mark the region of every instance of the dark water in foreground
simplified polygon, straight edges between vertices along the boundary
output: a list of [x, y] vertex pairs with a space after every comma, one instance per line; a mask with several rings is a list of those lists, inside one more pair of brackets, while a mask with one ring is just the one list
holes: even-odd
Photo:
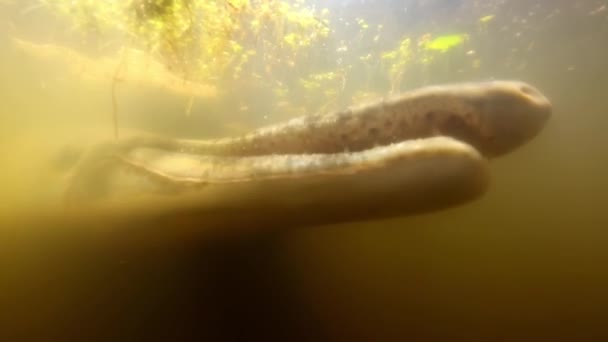
[[[240, 336], [292, 340], [293, 334], [333, 340], [436, 340], [599, 341], [607, 338], [608, 296], [608, 217], [605, 209], [608, 202], [607, 166], [608, 88], [608, 14], [606, 1], [504, 1], [495, 7], [496, 25], [477, 49], [484, 63], [479, 69], [432, 74], [430, 83], [493, 77], [525, 80], [542, 90], [554, 104], [554, 116], [539, 137], [520, 150], [492, 163], [493, 182], [489, 193], [480, 200], [460, 208], [430, 215], [362, 224], [309, 228], [214, 244], [182, 241], [136, 249], [116, 241], [86, 242], [71, 236], [41, 236], [19, 244], [28, 233], [8, 231], [0, 245], [0, 326], [0, 334], [9, 334], [8, 341], [35, 336], [47, 340], [82, 340], [84, 335], [103, 340], [127, 340], [152, 339], [183, 340], [194, 334], [211, 338]], [[10, 51], [8, 38], [1, 37], [3, 56], [0, 64], [2, 103], [0, 110], [2, 153], [2, 212], [11, 212], [23, 207], [33, 209], [61, 190], [61, 184], [37, 176], [43, 159], [65, 143], [112, 132], [107, 120], [107, 87], [93, 84], [85, 87], [56, 78], [55, 72], [20, 62], [19, 54]], [[389, 14], [395, 30], [456, 29], [471, 13], [469, 1], [448, 10], [430, 11], [445, 5], [446, 1], [431, 1], [416, 8], [421, 18], [436, 16], [427, 29], [424, 21], [402, 22]], [[161, 107], [142, 95], [124, 105], [150, 112]], [[199, 118], [197, 124], [209, 135], [227, 129], [211, 118]], [[363, 6], [350, 9], [380, 16], [382, 1]], [[171, 134], [193, 123], [174, 117], [167, 127]], [[162, 124], [140, 118], [126, 119], [158, 130]], [[168, 111], [184, 106], [169, 99], [161, 105]], [[31, 199], [29, 194], [43, 188], [40, 198]], [[50, 84], [41, 83], [40, 78], [56, 80]], [[137, 107], [145, 98], [150, 104]], [[41, 119], [39, 112], [50, 113]]]

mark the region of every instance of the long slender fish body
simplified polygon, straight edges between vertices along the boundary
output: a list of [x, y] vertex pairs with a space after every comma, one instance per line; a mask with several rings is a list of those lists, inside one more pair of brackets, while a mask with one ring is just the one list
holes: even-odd
[[100, 146], [89, 153], [77, 168], [67, 193], [68, 202], [75, 203], [143, 195], [160, 198], [159, 211], [173, 217], [184, 215], [197, 217], [194, 221], [206, 224], [232, 225], [255, 221], [261, 224], [294, 226], [298, 225], [332, 223], [432, 211], [468, 202], [486, 192], [489, 178], [486, 161], [514, 150], [537, 135], [551, 114], [551, 104], [539, 91], [524, 82], [496, 81], [426, 87], [373, 103], [323, 115], [304, 116], [284, 123], [259, 129], [243, 136], [210, 141], [180, 140], [151, 137], [137, 137]]
[[402, 141], [437, 136], [449, 136], [471, 144], [487, 157], [502, 155], [516, 148], [534, 137], [543, 127], [551, 112], [551, 104], [539, 91], [526, 83], [514, 81], [495, 81], [491, 82], [440, 85], [422, 88], [367, 104], [332, 113], [303, 116], [291, 120], [285, 123], [262, 128], [240, 137], [220, 139], [212, 141], [147, 139], [135, 138], [130, 146], [146, 145], [164, 149], [197, 154], [231, 156], [243, 156], [281, 154], [337, 153], [347, 151], [354, 152]]

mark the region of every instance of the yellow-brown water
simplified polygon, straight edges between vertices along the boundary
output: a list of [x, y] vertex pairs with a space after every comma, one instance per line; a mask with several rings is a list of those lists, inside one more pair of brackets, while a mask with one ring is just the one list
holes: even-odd
[[[546, 129], [531, 144], [491, 164], [493, 179], [489, 194], [470, 205], [436, 214], [363, 224], [310, 228], [214, 246], [186, 241], [168, 244], [122, 244], [118, 241], [88, 241], [75, 236], [46, 234], [12, 245], [15, 231], [2, 232], [0, 272], [0, 321], [10, 323], [12, 336], [60, 336], [61, 341], [88, 334], [103, 340], [113, 336], [184, 336], [195, 331], [218, 332], [222, 324], [245, 325], [261, 336], [288, 336], [283, 327], [337, 340], [370, 339], [463, 340], [602, 340], [608, 293], [608, 251], [608, 219], [604, 213], [608, 187], [606, 145], [608, 72], [607, 63], [608, 14], [603, 1], [509, 2], [496, 10], [494, 28], [477, 48], [482, 62], [480, 68], [459, 72], [457, 67], [430, 74], [428, 83], [495, 77], [526, 80], [542, 90], [553, 102], [554, 114]], [[28, 59], [10, 44], [14, 30], [5, 25], [1, 43], [1, 178], [3, 215], [21, 212], [33, 216], [44, 206], [54, 206], [63, 186], [57, 153], [64, 145], [112, 137], [110, 86], [104, 83], [84, 82], [34, 59]], [[237, 133], [235, 127], [253, 127], [271, 119], [219, 110], [204, 112], [195, 105], [191, 117], [183, 114], [188, 99], [135, 88], [120, 92], [121, 130], [150, 130], [164, 134], [203, 137]], [[432, 6], [419, 1], [418, 13], [439, 24], [418, 24], [415, 30], [451, 31], [459, 26], [453, 18], [467, 19], [472, 6], [465, 1], [450, 10], [444, 10], [440, 1]], [[34, 26], [18, 12], [2, 11], [3, 20], [39, 39], [50, 39], [43, 21]], [[373, 12], [391, 18], [389, 4]], [[408, 31], [407, 22], [395, 27]]]

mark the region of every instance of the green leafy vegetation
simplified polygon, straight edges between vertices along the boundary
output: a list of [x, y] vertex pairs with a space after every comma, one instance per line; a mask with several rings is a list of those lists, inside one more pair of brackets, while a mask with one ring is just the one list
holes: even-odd
[[[94, 36], [100, 44], [118, 41], [123, 49], [147, 55], [175, 76], [183, 79], [190, 88], [200, 84], [213, 86], [218, 92], [207, 92], [228, 103], [236, 96], [254, 95], [262, 89], [270, 90], [263, 95], [271, 97], [267, 101], [284, 104], [310, 112], [329, 109], [340, 101], [367, 98], [369, 94], [400, 91], [410, 71], [420, 68], [429, 68], [456, 48], [465, 45], [470, 35], [461, 33], [433, 36], [430, 32], [419, 37], [407, 35], [397, 39], [384, 34], [383, 25], [370, 22], [365, 18], [334, 18], [328, 9], [311, 7], [306, 0], [134, 0], [40, 0], [63, 20], [70, 22], [75, 32]], [[341, 29], [348, 30], [351, 40], [340, 40], [335, 33]], [[494, 16], [487, 16], [478, 20], [484, 23], [491, 21]], [[116, 62], [116, 70], [121, 69], [121, 63]], [[369, 75], [362, 82], [361, 74]]]

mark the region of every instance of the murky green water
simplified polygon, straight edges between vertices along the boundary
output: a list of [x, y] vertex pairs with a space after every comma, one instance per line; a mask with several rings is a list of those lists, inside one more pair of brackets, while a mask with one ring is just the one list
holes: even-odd
[[[533, 141], [516, 152], [492, 162], [492, 186], [481, 200], [441, 213], [386, 221], [304, 229], [219, 247], [180, 244], [134, 251], [112, 244], [110, 250], [96, 251], [95, 245], [77, 246], [80, 240], [67, 237], [57, 244], [63, 252], [47, 248], [42, 238], [26, 245], [34, 250], [16, 250], [9, 243], [1, 264], [7, 277], [0, 314], [9, 318], [16, 336], [28, 336], [33, 326], [49, 332], [47, 336], [106, 336], [129, 335], [186, 336], [200, 323], [210, 332], [232, 332], [218, 327], [243, 325], [252, 335], [288, 337], [290, 332], [307, 332], [315, 336], [330, 336], [332, 340], [557, 340], [602, 340], [608, 296], [607, 246], [608, 160], [608, 116], [608, 2], [596, 0], [566, 1], [340, 1], [324, 3], [335, 18], [365, 18], [370, 27], [383, 24], [383, 34], [397, 42], [405, 36], [469, 34], [468, 40], [431, 67], [409, 69], [401, 84], [402, 90], [427, 84], [488, 79], [520, 79], [536, 86], [553, 101], [554, 113], [546, 129]], [[65, 43], [76, 39], [41, 10], [22, 11], [27, 5], [0, 5], [0, 31], [0, 152], [0, 213], [24, 212], [34, 217], [40, 208], [57, 207], [65, 183], [64, 168], [71, 163], [78, 148], [88, 143], [113, 138], [111, 88], [108, 83], [82, 80], [53, 64], [29, 57], [14, 46], [12, 38]], [[188, 97], [167, 94], [161, 90], [124, 85], [119, 92], [121, 132], [150, 131], [174, 136], [213, 137], [236, 133], [290, 116], [272, 112], [266, 116], [255, 110], [269, 109], [268, 104], [244, 95], [241, 102], [227, 108], [215, 103], [205, 106], [195, 101], [191, 115], [185, 115]], [[384, 93], [388, 82], [361, 70], [360, 79], [347, 80], [344, 92], [354, 92], [364, 84]], [[343, 59], [364, 55], [369, 46], [355, 40], [360, 28], [342, 29], [343, 40], [352, 41]]]

